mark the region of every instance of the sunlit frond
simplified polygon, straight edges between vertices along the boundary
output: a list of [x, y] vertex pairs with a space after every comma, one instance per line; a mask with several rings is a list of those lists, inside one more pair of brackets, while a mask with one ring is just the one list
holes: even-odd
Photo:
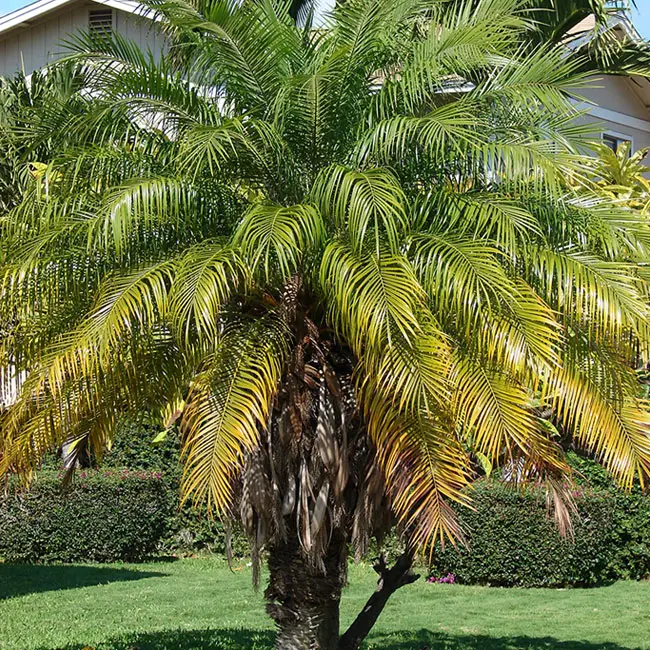
[[243, 287], [248, 280], [248, 271], [238, 254], [237, 250], [218, 243], [205, 243], [190, 248], [177, 263], [175, 276], [170, 295], [170, 314], [176, 330], [183, 334], [188, 345], [196, 334], [216, 340], [218, 336], [220, 311], [234, 293]]
[[568, 314], [571, 320], [577, 323], [581, 322], [594, 329], [596, 337], [604, 333], [620, 333], [628, 328], [633, 329], [643, 340], [647, 340], [647, 318], [648, 308], [640, 287], [639, 278], [635, 277], [633, 267], [628, 263], [604, 261], [594, 256], [571, 250], [559, 251], [544, 249], [535, 251], [533, 262], [533, 271], [540, 285], [540, 292], [553, 307]]
[[267, 282], [277, 279], [281, 281], [287, 278], [297, 270], [303, 258], [310, 250], [319, 245], [324, 233], [324, 228], [321, 216], [317, 209], [309, 205], [297, 205], [286, 207], [275, 204], [258, 203], [253, 205], [244, 216], [234, 235], [234, 244], [242, 250], [242, 256], [254, 273]]
[[387, 170], [375, 169], [364, 171], [356, 171], [337, 166], [323, 171], [315, 183], [312, 195], [324, 218], [331, 221], [337, 229], [345, 229], [356, 250], [361, 250], [366, 242], [374, 247], [378, 254], [383, 244], [387, 244], [392, 251], [398, 251], [400, 239], [408, 229], [407, 200], [397, 178]]
[[456, 358], [451, 376], [453, 395], [454, 412], [463, 432], [471, 441], [473, 447], [495, 462], [504, 457], [510, 459], [520, 454], [534, 454], [551, 465], [556, 456], [555, 449], [542, 434], [538, 419], [532, 411], [532, 393], [523, 385], [499, 372], [497, 368], [486, 367], [480, 362], [459, 354]]
[[330, 304], [330, 317], [340, 333], [348, 341], [357, 354], [361, 354], [367, 344], [377, 349], [401, 335], [408, 340], [421, 329], [417, 315], [424, 302], [424, 293], [408, 260], [404, 256], [385, 251], [356, 254], [352, 247], [341, 241], [333, 240], [324, 251], [320, 272], [320, 284]]
[[644, 485], [650, 475], [650, 414], [649, 405], [634, 395], [627, 395], [622, 391], [613, 398], [598, 383], [587, 368], [583, 368], [568, 360], [563, 370], [548, 377], [546, 385], [546, 399], [562, 423], [574, 433], [576, 439], [581, 446], [595, 455], [609, 470], [623, 487], [630, 488], [637, 478]]
[[280, 321], [267, 317], [228, 331], [223, 337], [215, 353], [205, 361], [205, 367], [195, 380], [188, 398], [188, 406], [183, 414], [182, 428], [184, 440], [182, 452], [185, 462], [181, 489], [184, 497], [198, 502], [205, 501], [212, 512], [226, 513], [231, 503], [233, 477], [242, 466], [244, 456], [258, 444], [261, 429], [266, 427], [272, 398], [276, 391], [287, 350], [288, 338]]

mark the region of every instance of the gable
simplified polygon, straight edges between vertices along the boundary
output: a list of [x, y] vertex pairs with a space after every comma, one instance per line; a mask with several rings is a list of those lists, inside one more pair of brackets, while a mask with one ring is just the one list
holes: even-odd
[[66, 53], [65, 42], [72, 33], [88, 30], [91, 13], [101, 12], [105, 24], [108, 15], [114, 30], [136, 43], [144, 50], [150, 49], [155, 53], [162, 49], [162, 38], [157, 32], [152, 21], [141, 16], [136, 2], [128, 0], [42, 0], [0, 19], [0, 77], [10, 77], [22, 70], [28, 75]]

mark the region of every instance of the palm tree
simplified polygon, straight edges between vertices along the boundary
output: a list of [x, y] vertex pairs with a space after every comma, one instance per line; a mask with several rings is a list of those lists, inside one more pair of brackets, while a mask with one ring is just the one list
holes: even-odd
[[[78, 93], [83, 84], [80, 70], [73, 65], [66, 64], [49, 70], [35, 72], [28, 78], [22, 73], [10, 80], [0, 79], [0, 150], [2, 154], [0, 161], [0, 216], [20, 203], [22, 192], [31, 176], [39, 176], [47, 166], [40, 161], [49, 159], [55, 145], [51, 137], [36, 141], [31, 138], [30, 129], [42, 108], [54, 103], [63, 106], [68, 110], [74, 110], [73, 104], [78, 101]], [[0, 373], [3, 377], [0, 393], [0, 408], [13, 399], [21, 376], [11, 364], [0, 364]], [[0, 320], [0, 339], [4, 338], [11, 330], [16, 320], [5, 312], [5, 318]], [[5, 253], [4, 248], [0, 252], [0, 267], [6, 263]]]
[[560, 2], [553, 0], [527, 0], [524, 10], [531, 20], [530, 28], [526, 35], [526, 43], [533, 48], [540, 44], [564, 44], [581, 56], [583, 70], [595, 73], [650, 76], [650, 45], [636, 36], [628, 15], [635, 0], [564, 0]]
[[[73, 112], [55, 103], [40, 110], [30, 137], [62, 142], [42, 173], [31, 179], [20, 204], [3, 218], [0, 233], [3, 257], [0, 318], [10, 314], [15, 324], [3, 341], [0, 356], [28, 374], [18, 399], [0, 420], [0, 470], [30, 475], [47, 449], [64, 443], [100, 454], [110, 442], [117, 416], [125, 413], [180, 427], [183, 438], [183, 498], [205, 503], [227, 522], [240, 518], [251, 540], [256, 580], [262, 551], [268, 559], [267, 609], [278, 626], [278, 649], [357, 649], [395, 590], [415, 579], [410, 569], [416, 553], [430, 554], [438, 542], [464, 539], [449, 502], [468, 504], [477, 458], [508, 467], [512, 481], [544, 484], [562, 523], [570, 510], [569, 468], [542, 407], [626, 487], [650, 474], [650, 412], [639, 396], [632, 362], [648, 355], [648, 229], [626, 206], [613, 204], [590, 191], [571, 91], [583, 81], [582, 59], [551, 43], [526, 53], [520, 45], [530, 25], [518, 0], [455, 3], [415, 0], [347, 0], [321, 26], [292, 20], [288, 3], [210, 0], [151, 2], [168, 39], [168, 55], [159, 62], [118, 37], [79, 36], [73, 60], [85, 66], [86, 85]], [[351, 627], [339, 635], [338, 608], [350, 546], [359, 554], [395, 525], [405, 539], [405, 551], [392, 568], [379, 560], [380, 585]]]

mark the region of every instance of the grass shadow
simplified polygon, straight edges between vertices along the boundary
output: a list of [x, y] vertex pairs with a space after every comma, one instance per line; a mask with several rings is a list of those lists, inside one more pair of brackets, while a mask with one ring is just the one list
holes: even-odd
[[[375, 650], [642, 650], [611, 643], [593, 643], [581, 641], [560, 641], [550, 637], [538, 638], [519, 636], [513, 637], [457, 636], [421, 630], [413, 632], [406, 631], [383, 635], [378, 634], [371, 637], [366, 647]], [[257, 631], [242, 629], [207, 629], [203, 630], [168, 630], [157, 632], [134, 634], [129, 634], [106, 641], [96, 646], [96, 650], [272, 650], [274, 642], [274, 633], [270, 631]], [[70, 644], [56, 650], [83, 650], [85, 644]], [[55, 650], [52, 648], [41, 648], [38, 650]]]
[[0, 601], [28, 594], [77, 588], [156, 577], [165, 577], [167, 573], [97, 566], [75, 565], [27, 565], [5, 564], [0, 563]]
[[520, 636], [498, 637], [479, 635], [450, 635], [442, 633], [435, 633], [424, 629], [419, 631], [400, 632], [386, 635], [375, 635], [370, 641], [370, 647], [385, 650], [643, 650], [639, 648], [633, 648], [615, 643], [602, 642], [596, 643], [577, 640], [561, 641], [551, 637], [534, 637]]

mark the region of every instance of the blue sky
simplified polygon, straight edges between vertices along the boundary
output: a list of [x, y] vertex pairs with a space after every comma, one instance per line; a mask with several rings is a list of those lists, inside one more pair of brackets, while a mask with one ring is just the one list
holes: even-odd
[[[637, 8], [634, 17], [634, 24], [642, 35], [646, 38], [650, 39], [650, 0], [636, 0]], [[0, 15], [2, 15], [29, 4], [29, 0], [0, 0]]]
[[[637, 10], [634, 12], [633, 21], [638, 30], [645, 38], [650, 39], [650, 0], [637, 0]], [[4, 1], [6, 0], [0, 0], [0, 3]]]

